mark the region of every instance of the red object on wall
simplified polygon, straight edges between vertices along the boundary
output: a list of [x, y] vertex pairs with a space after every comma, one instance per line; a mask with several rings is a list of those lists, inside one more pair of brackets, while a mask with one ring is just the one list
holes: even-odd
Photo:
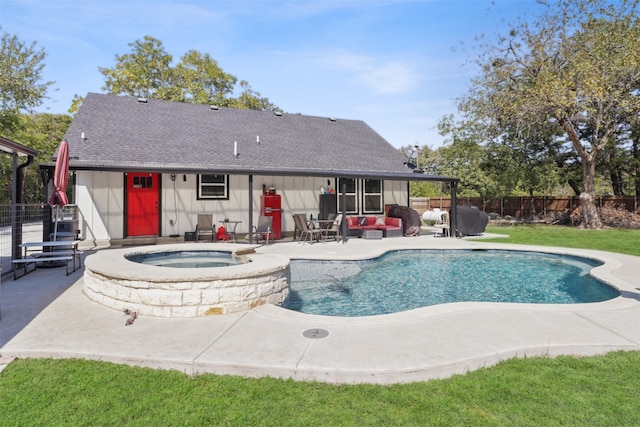
[[275, 194], [263, 194], [261, 197], [261, 207], [260, 211], [262, 216], [269, 216], [273, 217], [272, 222], [272, 233], [271, 238], [277, 240], [282, 238], [282, 222], [281, 199], [281, 195]]

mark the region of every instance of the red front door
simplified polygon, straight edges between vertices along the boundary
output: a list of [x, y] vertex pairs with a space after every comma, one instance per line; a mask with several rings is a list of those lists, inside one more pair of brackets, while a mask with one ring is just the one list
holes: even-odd
[[159, 175], [151, 173], [136, 173], [126, 173], [126, 224], [127, 236], [157, 236], [159, 228]]

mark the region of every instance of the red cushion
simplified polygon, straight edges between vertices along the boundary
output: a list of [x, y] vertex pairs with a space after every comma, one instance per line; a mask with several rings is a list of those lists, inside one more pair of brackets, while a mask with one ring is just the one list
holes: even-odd
[[359, 225], [357, 217], [352, 216], [348, 216], [350, 217], [347, 217], [347, 221], [348, 227], [358, 227]]
[[398, 227], [399, 229], [402, 225], [401, 224], [401, 219], [399, 218], [391, 217], [387, 217], [386, 216], [385, 221], [386, 226]]
[[359, 221], [357, 216], [347, 216], [347, 225], [349, 229], [378, 229], [383, 230], [396, 229], [400, 229], [402, 226], [400, 218], [390, 217], [385, 217], [385, 225], [376, 225], [376, 216], [365, 216], [367, 225], [360, 225]]

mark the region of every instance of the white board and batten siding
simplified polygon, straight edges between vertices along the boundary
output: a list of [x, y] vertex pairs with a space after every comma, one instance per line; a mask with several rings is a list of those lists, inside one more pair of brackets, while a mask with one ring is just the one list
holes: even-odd
[[[229, 200], [197, 200], [197, 176], [193, 174], [177, 174], [175, 180], [171, 181], [171, 174], [161, 174], [160, 213], [161, 236], [182, 235], [186, 232], [194, 231], [199, 213], [212, 214], [216, 225], [225, 218], [242, 221], [237, 228], [238, 234], [248, 233], [249, 215], [249, 181], [246, 175], [229, 175]], [[78, 171], [76, 179], [76, 203], [80, 212], [80, 221], [81, 237], [90, 241], [98, 242], [124, 238], [124, 174], [120, 172]], [[267, 188], [274, 187], [282, 199], [282, 232], [292, 232], [294, 228], [292, 213], [318, 214], [318, 198], [321, 186], [326, 188], [327, 180], [335, 181], [333, 177], [311, 177], [259, 176], [253, 177], [253, 223], [257, 224], [260, 213], [260, 198], [263, 186]], [[384, 203], [406, 205], [408, 201], [408, 187], [406, 181], [385, 181], [383, 185], [384, 193]]]

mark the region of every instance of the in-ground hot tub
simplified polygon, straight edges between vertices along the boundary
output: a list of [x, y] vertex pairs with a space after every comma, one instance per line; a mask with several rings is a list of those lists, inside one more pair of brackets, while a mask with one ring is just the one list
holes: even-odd
[[289, 293], [289, 258], [279, 255], [250, 253], [239, 256], [244, 262], [235, 265], [195, 268], [177, 268], [144, 264], [127, 259], [144, 258], [145, 254], [197, 251], [226, 252], [236, 254], [247, 250], [246, 246], [223, 244], [204, 244], [200, 243], [101, 250], [87, 257], [85, 263], [83, 292], [89, 299], [105, 306], [120, 310], [129, 309], [139, 314], [160, 317], [198, 317], [244, 311], [267, 303], [281, 305], [287, 300]]

